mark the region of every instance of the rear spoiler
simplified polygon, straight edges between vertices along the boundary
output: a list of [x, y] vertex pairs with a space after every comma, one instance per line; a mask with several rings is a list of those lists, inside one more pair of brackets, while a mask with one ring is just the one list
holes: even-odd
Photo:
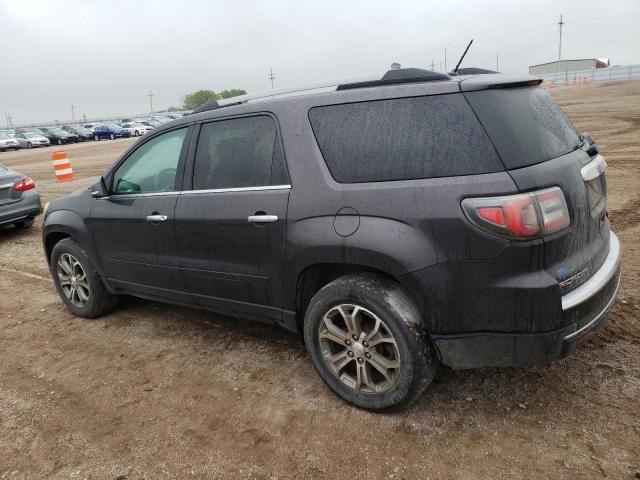
[[512, 88], [532, 86], [536, 86], [542, 83], [543, 79], [535, 77], [522, 75], [485, 74], [468, 77], [460, 81], [460, 90], [463, 92], [493, 89]]

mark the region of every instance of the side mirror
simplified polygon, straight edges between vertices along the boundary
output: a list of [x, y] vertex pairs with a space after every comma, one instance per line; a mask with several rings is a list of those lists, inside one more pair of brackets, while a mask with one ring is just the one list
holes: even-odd
[[109, 194], [104, 177], [101, 176], [99, 182], [95, 184], [91, 187], [91, 194], [93, 198], [103, 198]]

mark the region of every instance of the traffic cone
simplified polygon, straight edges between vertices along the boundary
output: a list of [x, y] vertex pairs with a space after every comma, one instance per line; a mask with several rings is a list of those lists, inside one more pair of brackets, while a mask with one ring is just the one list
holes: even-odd
[[57, 183], [69, 181], [77, 179], [73, 173], [71, 165], [69, 160], [65, 151], [60, 150], [52, 152], [52, 162], [56, 178]]

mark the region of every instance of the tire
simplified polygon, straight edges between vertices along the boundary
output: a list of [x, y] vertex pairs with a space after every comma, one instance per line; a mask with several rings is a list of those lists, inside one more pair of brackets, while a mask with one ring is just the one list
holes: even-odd
[[27, 144], [27, 148], [31, 149], [32, 147], [33, 149], [33, 144], [32, 146], [31, 142], [28, 142]]
[[100, 141], [100, 137], [97, 135], [95, 135], [94, 138], [95, 141]]
[[17, 229], [21, 229], [33, 227], [34, 219], [27, 219], [14, 223], [14, 227]]
[[[63, 302], [72, 313], [77, 316], [90, 319], [99, 317], [108, 313], [116, 307], [118, 302], [118, 295], [111, 294], [106, 288], [95, 268], [85, 251], [76, 241], [70, 238], [66, 238], [57, 243], [52, 250], [50, 265], [50, 272], [57, 290]], [[82, 296], [78, 293], [70, 297], [68, 293], [72, 285], [65, 285], [63, 290], [62, 280], [75, 277], [74, 283], [78, 292], [83, 291]], [[62, 256], [62, 263], [71, 266], [72, 275], [62, 276], [58, 274], [59, 267], [64, 275], [65, 269], [58, 266]], [[71, 259], [75, 260], [77, 265], [72, 261], [66, 262]], [[87, 298], [83, 305], [83, 296]], [[80, 275], [84, 271], [84, 278]], [[86, 285], [86, 289], [80, 285]]]
[[63, 145], [63, 143], [62, 139], [58, 139], [57, 142], [58, 145]]
[[110, 134], [110, 139], [113, 140], [115, 139], [115, 135], [113, 134], [114, 133]]
[[[399, 284], [388, 278], [378, 274], [360, 273], [341, 277], [322, 288], [311, 300], [305, 316], [303, 333], [306, 346], [314, 366], [325, 383], [344, 400], [360, 408], [375, 411], [399, 410], [414, 402], [434, 378], [438, 364], [434, 350], [422, 326], [422, 320], [415, 305]], [[343, 311], [349, 319], [357, 309], [356, 322], [352, 322], [360, 340], [356, 341], [347, 325]], [[338, 358], [333, 365], [339, 362], [344, 365], [336, 371], [330, 364], [328, 357]], [[382, 361], [391, 368], [383, 368], [388, 375], [384, 375], [376, 368], [383, 366]], [[340, 335], [331, 335], [335, 330], [336, 325], [340, 331]], [[328, 319], [332, 326], [331, 332], [326, 328]], [[369, 380], [365, 386], [360, 378]], [[375, 335], [374, 325], [380, 325]], [[345, 341], [344, 345], [336, 340]]]
[[140, 135], [138, 131], [136, 129], [134, 132], [134, 136], [137, 137]]

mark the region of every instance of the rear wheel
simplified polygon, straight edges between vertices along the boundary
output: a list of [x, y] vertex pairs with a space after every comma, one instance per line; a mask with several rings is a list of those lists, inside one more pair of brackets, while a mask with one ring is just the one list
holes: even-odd
[[29, 149], [33, 148], [33, 146], [30, 141], [29, 143], [28, 141], [27, 146]]
[[321, 378], [343, 399], [359, 407], [379, 411], [402, 408], [414, 401], [432, 380], [437, 369], [437, 363], [432, 346], [422, 329], [421, 318], [413, 302], [399, 285], [386, 277], [374, 274], [353, 274], [339, 278], [321, 289], [312, 299], [307, 310], [304, 327], [304, 339], [312, 361]]
[[58, 145], [62, 145], [63, 143], [62, 139], [58, 139], [57, 142]]
[[113, 140], [115, 139], [115, 135], [113, 134], [114, 133], [110, 134], [110, 139]]
[[139, 136], [139, 133], [136, 129], [134, 132], [134, 136], [137, 137]]
[[61, 298], [69, 310], [76, 315], [85, 318], [95, 318], [103, 315], [114, 309], [118, 301], [118, 296], [110, 293], [106, 288], [84, 249], [73, 239], [67, 238], [56, 244], [53, 249], [50, 262], [50, 270], [57, 290]]
[[99, 141], [100, 139], [101, 138], [97, 135], [95, 135], [94, 138], [95, 141]]

